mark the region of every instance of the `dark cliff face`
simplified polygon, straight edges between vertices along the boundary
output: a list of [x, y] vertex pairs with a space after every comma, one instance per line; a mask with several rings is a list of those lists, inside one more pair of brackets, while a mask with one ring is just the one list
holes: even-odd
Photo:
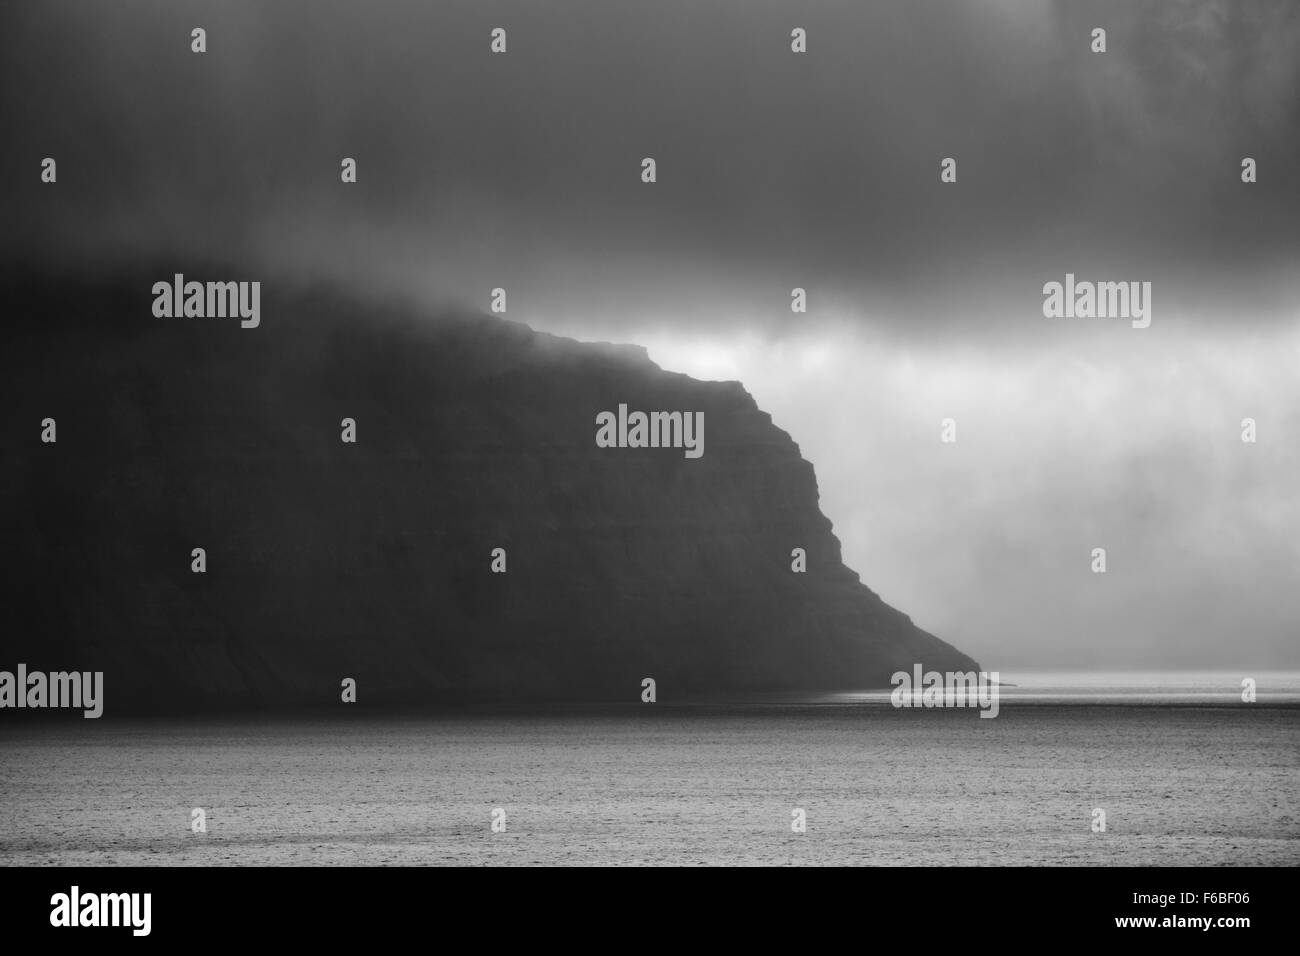
[[[356, 678], [360, 704], [436, 705], [468, 700], [638, 701], [644, 676], [656, 679], [660, 702], [757, 692], [884, 687], [895, 669], [978, 669], [978, 665], [883, 603], [844, 565], [829, 521], [820, 513], [814, 469], [738, 383], [701, 382], [659, 369], [636, 347], [576, 343], [485, 315], [424, 315], [398, 306], [359, 305], [323, 291], [291, 291], [263, 281], [260, 328], [242, 330], [237, 319], [152, 317], [150, 287], [170, 269], [129, 281], [72, 284], [27, 278], [5, 282], [10, 316], [0, 368], [5, 376], [3, 485], [6, 624], [0, 643], [0, 669], [103, 670], [108, 713], [335, 703], [343, 677]], [[622, 403], [634, 410], [704, 412], [704, 455], [690, 460], [677, 448], [597, 448], [597, 415]], [[191, 550], [206, 549], [207, 573], [191, 573]], [[492, 549], [506, 549], [507, 573], [490, 572]], [[357, 443], [339, 440], [344, 417], [356, 419]], [[44, 418], [57, 421], [57, 444], [40, 442]], [[791, 572], [791, 550], [807, 552], [807, 573]], [[210, 267], [186, 278], [242, 278]]]

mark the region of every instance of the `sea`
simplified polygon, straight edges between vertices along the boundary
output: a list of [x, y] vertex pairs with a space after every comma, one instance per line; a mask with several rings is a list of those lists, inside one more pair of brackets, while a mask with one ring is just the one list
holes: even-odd
[[1300, 672], [1257, 673], [1255, 701], [1242, 701], [1242, 673], [1004, 673], [996, 719], [969, 708], [895, 708], [885, 692], [700, 704], [656, 703], [548, 714], [484, 712], [444, 716], [314, 719], [79, 720], [0, 722], [0, 865], [1088, 865], [1300, 865]]

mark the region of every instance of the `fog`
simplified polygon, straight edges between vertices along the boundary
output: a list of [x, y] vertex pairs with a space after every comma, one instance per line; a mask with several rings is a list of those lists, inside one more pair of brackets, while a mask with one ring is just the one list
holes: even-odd
[[[508, 290], [509, 318], [576, 338], [641, 342], [663, 366], [711, 378], [740, 379], [812, 460], [849, 564], [888, 601], [989, 666], [1300, 666], [1300, 375], [1300, 7], [1290, 1], [1077, 3], [959, 0], [801, 3], [677, 0], [654, 3], [511, 3], [10, 3], [0, 15], [0, 120], [4, 127], [5, 259], [73, 271], [159, 257], [209, 256], [232, 262], [242, 279], [306, 278], [484, 311], [494, 286]], [[1044, 319], [1042, 286], [1065, 276], [1153, 283], [1152, 327], [1113, 318]], [[39, 182], [41, 158], [58, 159], [57, 185]], [[808, 30], [808, 53], [790, 53], [791, 28]], [[341, 158], [357, 159], [358, 182], [340, 183]], [[507, 53], [490, 53], [489, 31], [507, 29]], [[940, 182], [940, 160], [957, 159], [957, 182]], [[207, 53], [190, 52], [192, 28], [207, 30]], [[807, 290], [807, 314], [790, 312], [794, 287]], [[657, 182], [640, 182], [642, 158], [656, 158]], [[1107, 573], [1089, 570], [1094, 547], [1107, 549]], [[1107, 52], [1090, 51], [1092, 28], [1107, 29]], [[1257, 161], [1258, 183], [1241, 182], [1242, 158]], [[956, 420], [957, 442], [939, 441], [942, 419]], [[1242, 418], [1257, 420], [1257, 442], [1242, 442]]]

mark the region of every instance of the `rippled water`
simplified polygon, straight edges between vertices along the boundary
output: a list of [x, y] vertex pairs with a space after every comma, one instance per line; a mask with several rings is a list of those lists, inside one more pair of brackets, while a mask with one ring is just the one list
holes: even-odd
[[[998, 719], [979, 719], [975, 710], [896, 710], [874, 698], [703, 709], [648, 705], [597, 714], [289, 723], [195, 721], [165, 725], [66, 720], [50, 725], [0, 723], [0, 861], [7, 864], [508, 863], [1172, 864], [1300, 864], [1300, 709], [1282, 693], [1250, 705], [1194, 680], [1157, 686], [1021, 675], [1022, 700], [1006, 688]], [[189, 832], [193, 807], [205, 808], [208, 833]], [[490, 817], [497, 806], [506, 811], [506, 831], [493, 834]], [[807, 833], [791, 832], [792, 809], [806, 811]], [[1094, 807], [1106, 810], [1106, 832], [1091, 831]]]

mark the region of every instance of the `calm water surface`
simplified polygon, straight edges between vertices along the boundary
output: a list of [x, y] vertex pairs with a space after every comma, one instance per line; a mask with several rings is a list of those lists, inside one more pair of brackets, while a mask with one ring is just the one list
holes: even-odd
[[[819, 700], [698, 709], [646, 704], [619, 711], [539, 718], [514, 716], [306, 722], [192, 721], [164, 725], [104, 720], [0, 725], [0, 864], [969, 864], [1299, 864], [1300, 852], [1300, 674], [1260, 675], [1257, 704], [1240, 703], [1240, 675], [1004, 675], [1000, 716], [981, 720], [974, 710], [894, 710], [882, 694], [840, 695]], [[189, 832], [193, 807], [205, 808], [208, 834]], [[806, 810], [807, 833], [791, 832], [791, 810]], [[1106, 833], [1091, 832], [1093, 808], [1106, 810]], [[490, 832], [495, 807], [506, 810], [506, 832]]]

